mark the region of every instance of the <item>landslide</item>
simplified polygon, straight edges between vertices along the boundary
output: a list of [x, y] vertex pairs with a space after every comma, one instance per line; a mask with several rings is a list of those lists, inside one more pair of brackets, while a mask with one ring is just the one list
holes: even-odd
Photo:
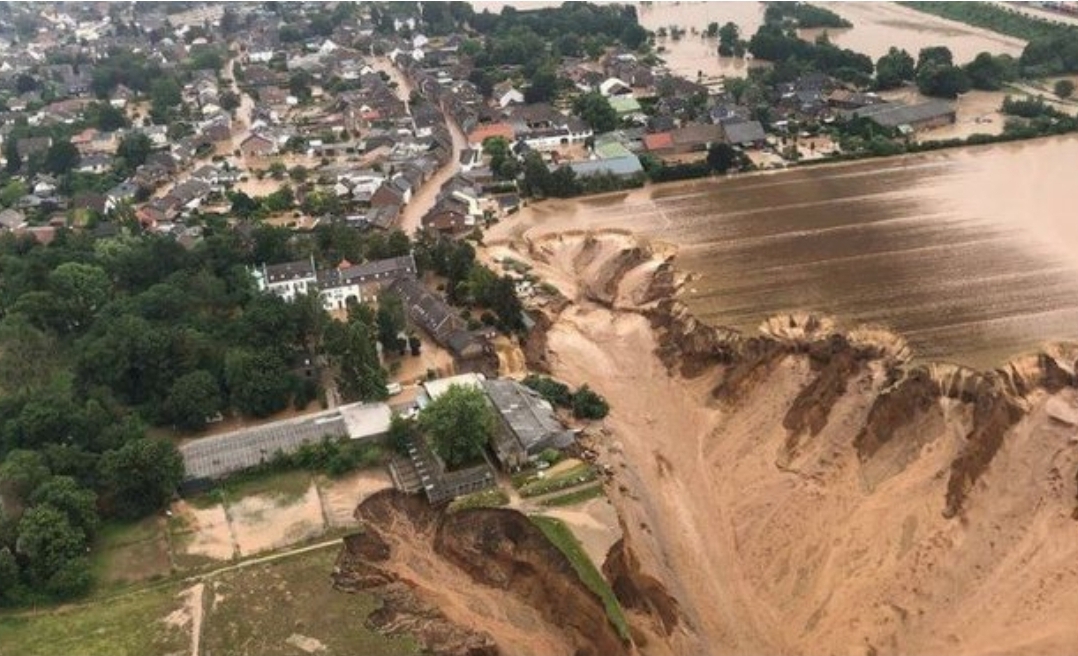
[[[578, 286], [572, 304], [544, 322], [545, 367], [572, 386], [587, 382], [612, 401], [599, 460], [613, 472], [612, 495], [633, 552], [613, 551], [605, 569], [626, 609], [642, 610], [662, 627], [664, 616], [680, 619], [667, 639], [641, 648], [642, 653], [1007, 653], [1066, 654], [1078, 643], [1078, 595], [1078, 524], [1071, 517], [1078, 489], [1078, 399], [1075, 348], [1058, 344], [985, 373], [953, 365], [912, 363], [904, 340], [878, 327], [841, 328], [824, 317], [799, 312], [769, 319], [755, 336], [701, 323], [678, 299], [662, 295], [675, 287], [665, 252], [640, 263], [647, 246], [593, 235], [544, 244], [543, 261]], [[661, 595], [650, 594], [646, 581], [654, 581]]]
[[490, 654], [572, 654], [576, 655], [625, 654], [628, 650], [607, 619], [602, 601], [581, 582], [565, 556], [524, 515], [505, 509], [468, 510], [450, 514], [430, 507], [423, 499], [390, 490], [368, 498], [355, 511], [363, 532], [347, 537], [335, 570], [334, 583], [341, 590], [370, 589], [383, 598], [384, 606], [369, 619], [377, 628], [390, 633], [411, 633], [432, 653], [483, 656]]

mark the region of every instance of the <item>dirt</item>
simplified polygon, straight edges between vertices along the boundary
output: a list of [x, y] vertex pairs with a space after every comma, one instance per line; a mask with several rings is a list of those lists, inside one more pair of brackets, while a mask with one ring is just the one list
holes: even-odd
[[283, 547], [323, 534], [325, 526], [322, 506], [316, 486], [312, 483], [299, 499], [283, 499], [270, 495], [258, 495], [246, 497], [230, 503], [228, 512], [237, 547], [242, 557]]
[[682, 281], [664, 265], [669, 252], [619, 233], [500, 240], [495, 247], [527, 255], [537, 274], [559, 287], [571, 303], [540, 321], [542, 349], [524, 347], [529, 359], [571, 385], [590, 384], [613, 403], [597, 447], [600, 462], [614, 473], [609, 487], [625, 533], [603, 568], [628, 614], [640, 653], [1065, 653], [1078, 639], [1078, 627], [1066, 619], [1078, 611], [1078, 598], [1069, 593], [1078, 582], [1078, 523], [1071, 519], [1078, 490], [1078, 450], [1073, 427], [1052, 418], [1077, 405], [1074, 347], [1057, 344], [988, 372], [953, 365], [917, 364], [903, 338], [877, 326], [839, 327], [824, 316], [775, 316], [755, 335], [702, 324], [674, 296]]
[[524, 515], [512, 510], [490, 509], [443, 514], [419, 498], [389, 491], [371, 496], [355, 511], [364, 532], [348, 537], [334, 573], [335, 586], [343, 590], [371, 589], [384, 599], [384, 607], [369, 620], [386, 632], [410, 631], [429, 651], [448, 654], [621, 654], [629, 651], [607, 620], [601, 600], [582, 584], [567, 560]]

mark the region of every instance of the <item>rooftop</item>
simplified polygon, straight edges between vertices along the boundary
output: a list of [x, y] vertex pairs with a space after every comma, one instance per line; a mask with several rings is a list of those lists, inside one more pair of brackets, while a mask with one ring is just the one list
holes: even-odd
[[883, 103], [869, 106], [854, 110], [851, 114], [855, 117], [866, 117], [884, 127], [896, 128], [902, 125], [907, 125], [955, 113], [955, 107], [950, 103], [940, 100], [931, 100], [917, 105], [908, 105], [892, 103]]

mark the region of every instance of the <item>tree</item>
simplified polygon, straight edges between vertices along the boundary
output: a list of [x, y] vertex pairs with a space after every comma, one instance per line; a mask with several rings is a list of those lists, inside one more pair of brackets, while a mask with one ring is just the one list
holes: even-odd
[[54, 476], [39, 486], [30, 496], [30, 503], [35, 506], [45, 504], [63, 512], [72, 526], [79, 529], [90, 539], [96, 531], [100, 520], [96, 509], [97, 495], [93, 491], [81, 486], [71, 476]]
[[524, 90], [525, 102], [532, 103], [547, 102], [553, 100], [557, 93], [559, 84], [556, 70], [549, 66], [545, 66], [541, 68], [532, 76], [530, 85]]
[[530, 374], [523, 380], [523, 384], [537, 392], [553, 405], [560, 407], [571, 407], [572, 403], [572, 394], [569, 387], [565, 384], [548, 377]]
[[90, 581], [84, 557], [88, 539], [83, 531], [71, 525], [63, 512], [48, 505], [38, 505], [26, 511], [19, 521], [16, 553], [27, 561], [26, 570], [35, 582], [57, 596], [69, 596], [83, 592], [89, 587]]
[[245, 414], [256, 417], [265, 417], [285, 408], [288, 404], [291, 387], [289, 372], [277, 354], [271, 351], [252, 351], [241, 349], [236, 349], [228, 352], [225, 359], [225, 378], [232, 406]]
[[1075, 90], [1075, 85], [1073, 81], [1063, 79], [1056, 82], [1053, 89], [1056, 96], [1062, 99], [1068, 98], [1072, 96]]
[[364, 319], [349, 322], [341, 337], [337, 358], [339, 369], [337, 380], [342, 396], [350, 400], [380, 400], [386, 398], [386, 372], [380, 365], [374, 337], [376, 333], [368, 309], [363, 315]]
[[26, 183], [18, 179], [11, 179], [0, 190], [0, 204], [4, 207], [11, 207], [20, 199], [29, 193], [29, 189]]
[[618, 124], [617, 114], [607, 99], [597, 92], [592, 92], [581, 95], [573, 101], [573, 111], [591, 127], [596, 134], [612, 131]]
[[965, 72], [960, 68], [955, 66], [930, 64], [918, 69], [917, 82], [919, 91], [923, 94], [929, 96], [953, 99], [970, 90], [970, 81]]
[[723, 174], [736, 165], [738, 157], [736, 152], [733, 147], [723, 141], [712, 145], [708, 150], [707, 161], [709, 167], [713, 170]]
[[383, 347], [384, 351], [402, 351], [405, 347], [400, 344], [399, 333], [403, 331], [406, 325], [406, 317], [403, 302], [399, 295], [389, 291], [385, 291], [378, 296], [378, 308], [376, 316], [378, 331], [378, 338]]
[[290, 76], [288, 84], [290, 93], [297, 98], [303, 100], [311, 98], [311, 90], [312, 78], [308, 72], [300, 70], [295, 72]]
[[606, 400], [600, 395], [591, 390], [588, 385], [584, 384], [573, 394], [572, 401], [573, 413], [575, 417], [586, 419], [602, 419], [609, 413], [609, 406]]
[[36, 489], [49, 478], [50, 473], [42, 453], [22, 449], [9, 452], [0, 467], [0, 491], [9, 502], [25, 504]]
[[721, 56], [736, 56], [740, 43], [740, 29], [734, 22], [728, 22], [716, 29], [719, 40], [718, 53]]
[[953, 56], [952, 52], [946, 46], [932, 46], [920, 50], [917, 61], [916, 70], [918, 74], [927, 66], [944, 66], [949, 67], [954, 65]]
[[99, 467], [102, 482], [108, 493], [106, 498], [117, 516], [127, 519], [136, 519], [147, 515], [161, 508], [168, 502], [183, 479], [184, 471], [182, 456], [172, 443], [162, 439], [143, 438], [126, 443], [120, 449], [104, 452]]
[[548, 195], [551, 187], [552, 174], [543, 159], [541, 154], [532, 150], [525, 155], [523, 167], [524, 177], [522, 188], [525, 194], [532, 196], [543, 196]]
[[152, 149], [152, 143], [148, 136], [140, 132], [134, 132], [124, 136], [121, 140], [117, 148], [117, 156], [122, 158], [125, 170], [132, 171], [141, 165], [145, 163]]
[[495, 434], [496, 418], [483, 392], [479, 389], [467, 386], [451, 385], [447, 391], [429, 403], [419, 414], [419, 427], [431, 441], [434, 450], [450, 469], [457, 468], [481, 457], [484, 447]]
[[907, 81], [913, 80], [915, 76], [915, 63], [913, 58], [906, 50], [891, 47], [888, 53], [878, 59], [876, 65], [876, 88], [881, 89], [889, 89], [898, 87]]
[[412, 441], [415, 437], [417, 432], [415, 420], [403, 416], [395, 412], [392, 415], [386, 438], [388, 443], [398, 453], [404, 456], [409, 456], [408, 450], [412, 445]]
[[59, 301], [56, 311], [61, 324], [69, 331], [81, 330], [88, 327], [94, 316], [105, 304], [111, 296], [111, 283], [107, 273], [99, 266], [74, 262], [67, 262], [57, 267], [49, 276], [49, 286]]
[[169, 122], [169, 117], [173, 115], [182, 103], [182, 89], [176, 80], [170, 76], [156, 78], [150, 87], [151, 109], [151, 116], [155, 123], [161, 124]]
[[9, 135], [4, 143], [5, 171], [9, 174], [14, 174], [18, 173], [22, 165], [22, 158], [17, 147], [17, 140], [13, 135]]
[[47, 171], [57, 175], [61, 175], [68, 172], [78, 165], [81, 156], [77, 148], [69, 141], [62, 141], [58, 140], [51, 145], [46, 153], [44, 163], [44, 169]]
[[207, 420], [215, 416], [223, 409], [222, 394], [216, 378], [210, 373], [204, 370], [196, 370], [177, 378], [173, 384], [165, 405], [167, 414], [172, 421], [183, 430], [198, 431], [205, 427]]
[[997, 57], [987, 52], [981, 52], [969, 63], [964, 68], [972, 88], [984, 90], [999, 90], [1003, 84], [1013, 78], [1017, 71], [1014, 61], [1007, 55]]

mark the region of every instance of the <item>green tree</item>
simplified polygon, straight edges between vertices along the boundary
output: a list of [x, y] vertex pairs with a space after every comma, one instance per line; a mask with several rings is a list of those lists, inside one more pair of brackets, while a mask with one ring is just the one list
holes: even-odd
[[5, 171], [12, 175], [18, 173], [22, 166], [22, 158], [17, 147], [17, 140], [13, 135], [9, 135], [4, 143]]
[[541, 154], [535, 151], [530, 151], [524, 158], [523, 171], [524, 175], [523, 190], [526, 195], [540, 197], [549, 195], [551, 187], [552, 174], [543, 159]]
[[96, 505], [98, 496], [93, 491], [81, 486], [71, 476], [54, 476], [37, 487], [30, 497], [30, 503], [35, 506], [43, 504], [53, 507], [64, 513], [72, 526], [81, 530], [88, 538], [92, 538], [99, 524], [99, 518]]
[[6, 207], [10, 207], [29, 192], [28, 186], [22, 180], [16, 179], [11, 179], [0, 190], [0, 205]]
[[917, 82], [919, 90], [923, 95], [952, 99], [970, 90], [970, 80], [964, 70], [956, 66], [928, 64], [917, 71]]
[[417, 433], [416, 420], [407, 418], [398, 413], [394, 412], [391, 417], [390, 425], [387, 434], [387, 443], [398, 453], [404, 456], [408, 456], [408, 450]]
[[96, 314], [111, 297], [111, 283], [107, 273], [99, 266], [74, 262], [67, 262], [58, 266], [49, 276], [49, 285], [59, 302], [56, 312], [63, 326], [70, 332], [87, 328]]
[[380, 400], [386, 398], [386, 372], [380, 365], [375, 340], [376, 330], [368, 308], [363, 314], [363, 319], [354, 321], [350, 319], [349, 324], [345, 327], [337, 351], [338, 376], [337, 381], [341, 395], [347, 400]]
[[451, 385], [447, 391], [427, 405], [419, 414], [419, 427], [429, 438], [435, 451], [450, 469], [456, 468], [480, 458], [485, 446], [495, 434], [496, 418], [483, 392], [479, 389], [467, 386]]
[[72, 596], [87, 591], [91, 581], [84, 556], [87, 544], [87, 537], [83, 531], [71, 525], [66, 515], [60, 510], [48, 505], [38, 505], [25, 512], [19, 521], [16, 553], [27, 561], [26, 570], [37, 584], [58, 597]]
[[81, 156], [77, 148], [68, 141], [60, 141], [58, 140], [51, 145], [46, 153], [44, 163], [44, 169], [49, 172], [54, 174], [61, 175], [70, 171], [78, 165]]
[[154, 512], [165, 506], [183, 479], [184, 467], [181, 455], [172, 443], [162, 439], [142, 438], [127, 443], [118, 449], [103, 453], [99, 466], [102, 483], [107, 491], [107, 500], [117, 516], [127, 519], [136, 519]]
[[232, 406], [245, 414], [256, 417], [264, 417], [283, 409], [288, 405], [291, 385], [289, 372], [279, 356], [271, 351], [256, 352], [240, 349], [236, 349], [228, 352], [225, 361], [225, 376]]
[[395, 352], [405, 348], [400, 343], [399, 334], [406, 328], [406, 317], [403, 302], [399, 295], [389, 291], [385, 291], [378, 296], [378, 308], [376, 316], [378, 331], [378, 338], [385, 352]]
[[584, 384], [573, 394], [572, 401], [572, 405], [574, 416], [578, 418], [589, 419], [602, 419], [609, 413], [609, 406], [606, 400], [600, 395], [591, 390], [588, 385]]
[[169, 122], [169, 118], [175, 114], [182, 103], [182, 90], [178, 82], [172, 76], [166, 76], [155, 79], [150, 87], [151, 115], [155, 123], [162, 124]]
[[1064, 79], [1056, 82], [1053, 89], [1056, 96], [1062, 99], [1068, 98], [1072, 96], [1075, 90], [1075, 85], [1072, 81]]
[[548, 102], [554, 99], [558, 92], [559, 82], [556, 71], [552, 66], [544, 66], [537, 71], [531, 78], [529, 86], [524, 90], [525, 102], [530, 103]]
[[708, 150], [707, 159], [708, 166], [713, 170], [723, 174], [736, 165], [738, 158], [737, 153], [732, 146], [724, 142], [720, 142], [712, 145]]
[[906, 50], [895, 47], [891, 47], [888, 52], [877, 60], [876, 67], [876, 87], [881, 90], [900, 87], [904, 82], [913, 80], [915, 76], [915, 63], [913, 58]]
[[9, 604], [16, 602], [19, 594], [19, 568], [15, 557], [10, 548], [0, 543], [0, 605]]
[[27, 502], [34, 491], [49, 478], [50, 474], [43, 455], [36, 451], [16, 449], [9, 452], [0, 467], [0, 490], [7, 501], [23, 505]]
[[949, 67], [954, 65], [953, 55], [949, 48], [942, 46], [932, 46], [920, 50], [917, 58], [916, 70], [918, 74], [927, 66], [934, 66]]
[[0, 388], [10, 393], [27, 393], [42, 388], [50, 379], [55, 369], [56, 359], [56, 343], [52, 336], [34, 326], [23, 314], [11, 313], [0, 322]]
[[222, 394], [216, 378], [211, 373], [204, 370], [196, 370], [177, 378], [173, 384], [166, 403], [166, 411], [172, 422], [184, 430], [197, 431], [205, 427], [207, 419], [211, 418], [223, 410]]
[[152, 143], [148, 136], [140, 132], [134, 132], [124, 136], [121, 140], [117, 148], [117, 156], [123, 160], [124, 169], [127, 171], [132, 171], [144, 163], [145, 163], [152, 149]]
[[744, 49], [740, 44], [740, 29], [734, 22], [728, 22], [716, 29], [719, 40], [718, 53], [721, 56], [737, 56], [739, 48]]
[[87, 110], [86, 120], [92, 126], [103, 132], [110, 132], [127, 127], [129, 123], [127, 118], [123, 111], [106, 102], [98, 102], [89, 106]]
[[964, 69], [972, 88], [984, 90], [999, 90], [1004, 84], [1016, 75], [1016, 66], [1013, 60], [1008, 56], [1001, 56], [997, 57], [987, 52], [982, 52], [977, 55], [974, 60], [967, 64]]
[[573, 103], [573, 111], [591, 127], [596, 134], [604, 133], [614, 130], [618, 124], [617, 114], [607, 99], [597, 92], [591, 92], [578, 96]]

